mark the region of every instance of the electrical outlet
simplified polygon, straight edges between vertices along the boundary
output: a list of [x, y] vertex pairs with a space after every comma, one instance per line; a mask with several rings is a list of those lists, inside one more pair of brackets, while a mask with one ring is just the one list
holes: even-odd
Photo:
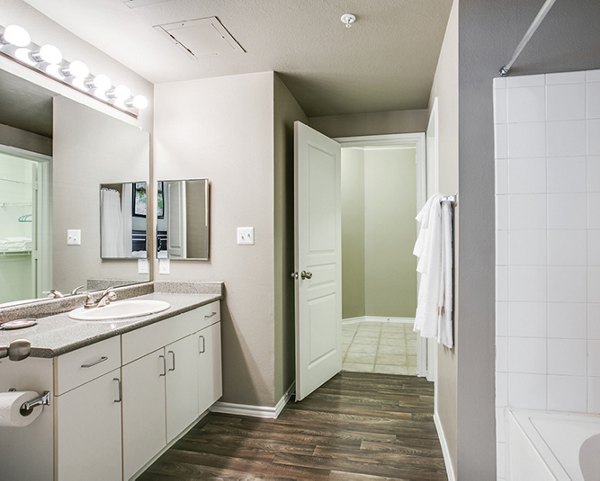
[[77, 229], [68, 229], [67, 232], [67, 245], [81, 245], [81, 230]]
[[158, 260], [159, 268], [159, 273], [162, 274], [170, 274], [170, 259], [166, 258], [162, 258]]
[[138, 274], [148, 274], [149, 272], [149, 264], [148, 259], [138, 259]]
[[255, 245], [254, 238], [254, 227], [237, 227], [237, 245]]

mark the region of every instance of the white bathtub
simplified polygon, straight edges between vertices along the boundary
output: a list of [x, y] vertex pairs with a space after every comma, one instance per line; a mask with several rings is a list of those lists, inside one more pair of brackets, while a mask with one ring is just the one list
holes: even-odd
[[508, 410], [507, 415], [508, 439], [508, 468], [510, 481], [600, 481], [600, 416], [596, 415], [561, 413], [545, 411]]

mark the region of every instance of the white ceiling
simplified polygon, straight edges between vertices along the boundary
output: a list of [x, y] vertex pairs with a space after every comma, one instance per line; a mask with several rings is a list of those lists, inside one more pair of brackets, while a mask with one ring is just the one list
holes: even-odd
[[[271, 70], [280, 72], [284, 81], [309, 116], [426, 108], [452, 0], [169, 0], [134, 9], [129, 8], [120, 0], [25, 0], [33, 7], [153, 83]], [[246, 52], [193, 58], [155, 29], [153, 25], [216, 16]], [[346, 30], [339, 17], [346, 12], [354, 13], [358, 20], [352, 28]]]

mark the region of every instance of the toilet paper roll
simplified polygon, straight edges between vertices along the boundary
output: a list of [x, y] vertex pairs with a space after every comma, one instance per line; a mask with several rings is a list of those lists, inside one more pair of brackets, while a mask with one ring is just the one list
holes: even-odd
[[0, 392], [0, 427], [24, 427], [29, 425], [41, 414], [42, 406], [36, 406], [29, 415], [22, 415], [20, 409], [23, 403], [34, 399], [40, 395], [36, 392], [32, 391], [16, 391], [12, 392]]

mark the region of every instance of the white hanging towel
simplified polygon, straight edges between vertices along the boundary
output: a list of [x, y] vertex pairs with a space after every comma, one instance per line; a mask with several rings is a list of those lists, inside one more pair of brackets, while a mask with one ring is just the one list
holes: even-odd
[[421, 337], [434, 338], [448, 347], [453, 347], [452, 324], [452, 213], [449, 203], [441, 204], [442, 195], [434, 195], [429, 199], [416, 218], [419, 223], [419, 232], [413, 254], [418, 257], [417, 270], [420, 275], [420, 280], [414, 330], [420, 333]]
[[452, 321], [453, 315], [452, 309], [453, 307], [453, 210], [450, 202], [443, 202], [441, 207], [442, 225], [442, 285], [440, 295], [440, 308], [438, 320], [438, 342], [450, 348], [453, 348], [453, 325]]
[[113, 189], [103, 188], [101, 190], [101, 254], [103, 258], [118, 258], [123, 256], [122, 225], [120, 196], [119, 192]]

